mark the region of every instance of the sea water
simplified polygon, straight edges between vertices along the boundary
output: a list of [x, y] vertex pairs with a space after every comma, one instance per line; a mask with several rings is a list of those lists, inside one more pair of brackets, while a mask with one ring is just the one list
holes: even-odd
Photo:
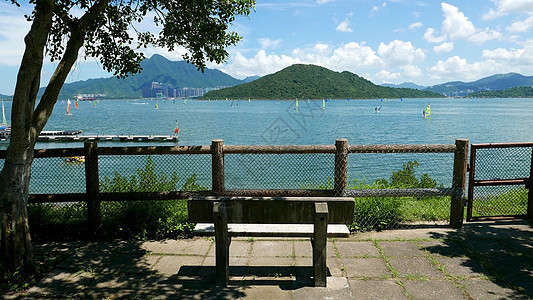
[[[96, 102], [80, 101], [77, 110], [72, 102], [69, 116], [66, 112], [67, 101], [58, 101], [44, 130], [81, 130], [88, 135], [172, 135], [176, 126], [181, 130], [178, 143], [158, 142], [99, 142], [100, 146], [191, 145], [209, 145], [213, 139], [223, 139], [226, 145], [315, 145], [334, 144], [336, 139], [345, 137], [351, 145], [362, 144], [452, 144], [459, 138], [467, 139], [472, 143], [533, 142], [533, 99], [381, 99], [359, 100], [344, 99], [327, 101], [322, 108], [322, 100], [299, 99], [297, 109], [295, 99], [281, 100], [202, 101], [196, 100], [101, 100]], [[445, 186], [451, 186], [452, 160], [454, 154], [375, 154], [357, 155], [349, 155], [349, 175], [351, 180], [370, 183], [379, 178], [387, 178], [409, 160], [420, 161], [419, 173], [427, 173]], [[226, 171], [226, 188], [252, 187], [244, 175], [265, 173], [264, 177], [259, 177], [255, 180], [253, 188], [298, 188], [314, 184], [322, 184], [333, 176], [332, 169], [327, 167], [333, 161], [331, 156], [317, 156], [317, 162], [312, 169], [296, 170], [302, 173], [320, 173], [319, 179], [311, 179], [286, 186], [287, 179], [299, 164], [295, 163], [289, 167], [292, 172], [283, 172], [277, 179], [267, 174], [268, 169], [280, 170], [285, 164], [277, 165], [276, 158], [266, 157], [259, 163], [252, 158], [232, 156], [227, 158]], [[83, 147], [82, 143], [49, 142], [37, 144], [37, 148]], [[200, 180], [206, 185], [210, 185], [210, 165], [202, 172], [198, 171]], [[60, 164], [49, 167], [59, 168], [56, 172], [73, 172], [71, 166]], [[431, 104], [431, 117], [423, 118], [423, 112], [427, 104]], [[237, 166], [258, 166], [252, 171], [240, 172]], [[58, 186], [52, 177], [49, 184], [55, 190]], [[10, 112], [11, 102], [5, 102], [6, 112]], [[84, 187], [84, 178], [78, 180], [77, 186]], [[0, 143], [0, 149], [7, 149], [7, 143]], [[42, 180], [46, 175], [35, 175]], [[108, 164], [114, 164], [110, 157]], [[74, 173], [83, 172], [82, 168]], [[134, 169], [142, 166], [141, 162]]]

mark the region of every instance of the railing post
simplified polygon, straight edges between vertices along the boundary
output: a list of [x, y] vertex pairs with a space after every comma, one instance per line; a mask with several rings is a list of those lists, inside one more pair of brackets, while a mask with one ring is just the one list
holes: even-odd
[[100, 201], [98, 197], [99, 191], [99, 176], [98, 163], [97, 142], [84, 142], [85, 158], [85, 169], [87, 201], [88, 224], [91, 236], [97, 236], [101, 225], [101, 212]]
[[531, 147], [531, 164], [529, 167], [529, 185], [525, 185], [528, 190], [527, 195], [527, 217], [531, 219], [533, 219], [533, 147]]
[[347, 139], [337, 139], [335, 143], [336, 148], [335, 159], [335, 164], [334, 187], [334, 196], [342, 196], [346, 188], [347, 178], [347, 172], [348, 150], [348, 143]]
[[225, 189], [224, 176], [224, 156], [223, 149], [224, 141], [221, 139], [212, 140], [211, 148], [212, 158], [212, 189], [217, 196], [221, 196]]
[[456, 149], [454, 153], [453, 181], [452, 185], [454, 192], [451, 198], [450, 219], [450, 226], [453, 228], [461, 228], [463, 224], [464, 214], [464, 199], [466, 184], [468, 161], [468, 151], [469, 141], [466, 139], [456, 139]]

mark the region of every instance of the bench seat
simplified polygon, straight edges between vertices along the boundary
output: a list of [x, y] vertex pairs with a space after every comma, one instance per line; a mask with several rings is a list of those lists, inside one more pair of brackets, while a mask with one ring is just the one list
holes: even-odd
[[[241, 236], [250, 237], [299, 237], [312, 238], [314, 231], [314, 224], [253, 224], [231, 223], [228, 226], [228, 232], [231, 237], [237, 237]], [[350, 232], [347, 226], [343, 224], [327, 224], [327, 237], [335, 238], [342, 237], [350, 237]], [[204, 236], [214, 236], [215, 233], [214, 223], [198, 223], [193, 232], [195, 235]]]

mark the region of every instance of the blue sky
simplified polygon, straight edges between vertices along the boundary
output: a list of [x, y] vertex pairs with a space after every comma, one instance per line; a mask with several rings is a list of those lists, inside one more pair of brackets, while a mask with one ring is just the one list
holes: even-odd
[[[513, 72], [533, 76], [533, 0], [470, 0], [466, 1], [394, 0], [297, 0], [287, 1], [257, 0], [256, 9], [249, 17], [237, 19], [231, 29], [238, 32], [244, 39], [236, 46], [229, 48], [230, 56], [226, 64], [207, 66], [221, 70], [234, 77], [241, 79], [249, 76], [270, 74], [296, 63], [320, 65], [335, 71], [351, 71], [377, 84], [411, 82], [427, 86], [455, 80], [471, 81], [495, 74]], [[12, 95], [18, 67], [24, 49], [23, 39], [30, 26], [22, 17], [32, 10], [28, 7], [16, 8], [4, 0], [0, 5], [0, 93]], [[93, 61], [79, 59], [67, 82], [110, 76]], [[180, 49], [170, 53], [163, 49], [148, 49], [144, 51], [148, 57], [157, 52], [172, 60], [180, 60], [184, 50]], [[46, 84], [55, 65], [47, 62], [43, 71], [42, 85]]]

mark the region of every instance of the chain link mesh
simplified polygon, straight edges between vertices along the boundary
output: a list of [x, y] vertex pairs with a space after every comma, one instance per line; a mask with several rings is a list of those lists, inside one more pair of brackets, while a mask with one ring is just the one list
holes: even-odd
[[[492, 181], [511, 179], [529, 178], [531, 176], [532, 154], [533, 149], [530, 145], [529, 147], [491, 147], [485, 148], [481, 147], [475, 149], [475, 180], [494, 180]], [[472, 217], [484, 217], [507, 216], [525, 215], [527, 213], [528, 199], [528, 189], [523, 185], [495, 185], [491, 186], [475, 186], [473, 191], [472, 208]]]
[[[348, 174], [347, 187], [348, 192], [364, 192], [367, 197], [355, 197], [355, 220], [352, 229], [361, 231], [391, 229], [405, 229], [423, 225], [448, 225], [450, 218], [450, 195], [442, 196], [428, 196], [427, 189], [448, 188], [452, 186], [453, 166], [453, 153], [442, 153], [437, 151], [422, 153], [349, 153], [347, 173]], [[397, 196], [393, 197], [379, 196], [384, 194], [383, 189], [410, 189], [409, 196]]]
[[[405, 228], [422, 224], [445, 224], [449, 222], [450, 196], [428, 194], [427, 190], [452, 187], [453, 153], [438, 151], [399, 153], [362, 153], [355, 151], [336, 155], [333, 148], [321, 148], [320, 153], [298, 153], [264, 154], [258, 153], [236, 154], [232, 152], [224, 154], [224, 188], [245, 195], [247, 190], [298, 190], [305, 194], [306, 190], [324, 191], [327, 195], [341, 195], [345, 192], [363, 190], [370, 193], [363, 197], [355, 197], [356, 204], [355, 221], [351, 226], [351, 230], [375, 230]], [[112, 236], [118, 236], [144, 238], [164, 235], [172, 232], [183, 231], [187, 224], [186, 199], [157, 198], [157, 193], [150, 194], [149, 199], [122, 200], [120, 193], [135, 192], [154, 192], [205, 191], [213, 194], [212, 167], [212, 156], [208, 154], [158, 154], [154, 155], [99, 155], [98, 160], [99, 187], [101, 192], [112, 198], [101, 203], [102, 230]], [[70, 163], [61, 158], [36, 158], [32, 168], [30, 194], [85, 193], [85, 167], [83, 163]], [[68, 224], [68, 231], [83, 231], [87, 225], [87, 205], [73, 198], [73, 202], [61, 203], [33, 204], [29, 206], [32, 227], [50, 228], [62, 224]], [[396, 189], [411, 190], [409, 195], [373, 195], [371, 191], [390, 190]], [[335, 181], [337, 175], [346, 173], [345, 183]]]

